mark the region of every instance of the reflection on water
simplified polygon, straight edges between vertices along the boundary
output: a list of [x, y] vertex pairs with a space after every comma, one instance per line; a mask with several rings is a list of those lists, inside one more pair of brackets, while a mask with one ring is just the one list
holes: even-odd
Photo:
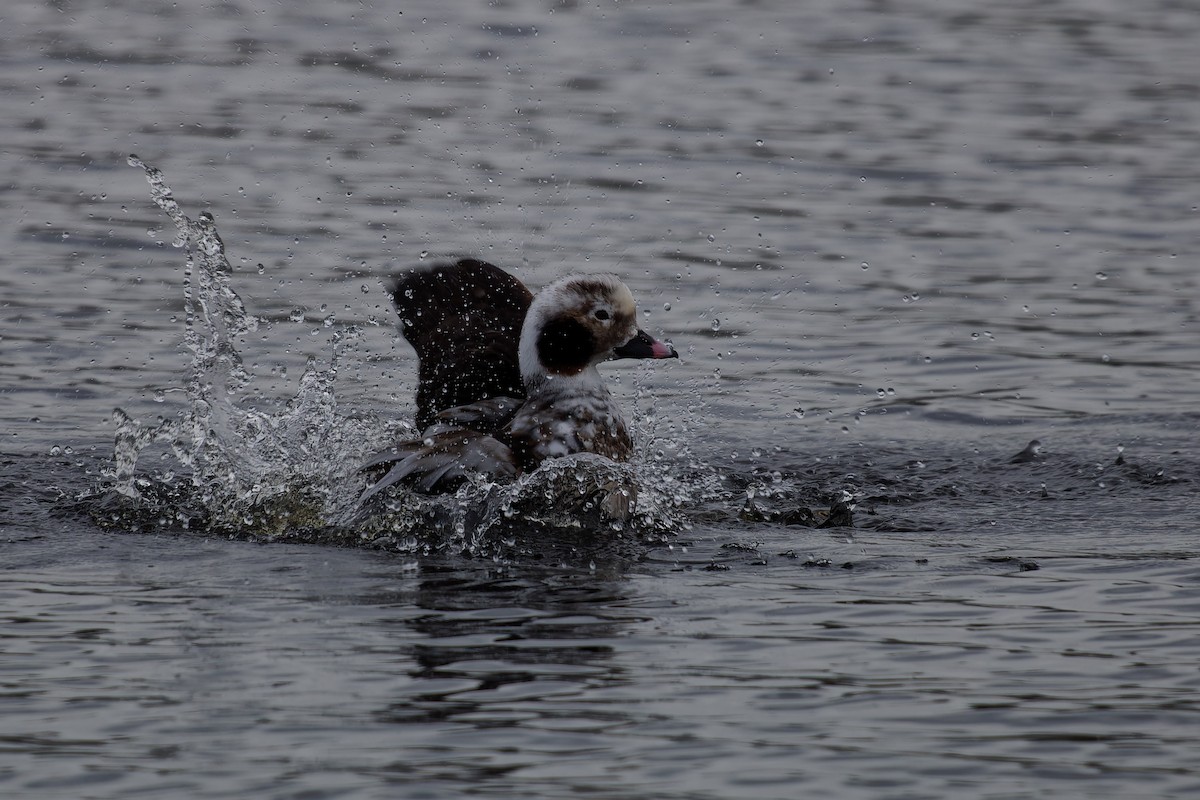
[[[426, 638], [411, 648], [412, 676], [424, 681], [419, 695], [394, 703], [377, 717], [383, 722], [456, 721], [484, 728], [517, 725], [553, 729], [561, 715], [548, 700], [564, 701], [584, 695], [589, 687], [621, 681], [619, 673], [610, 664], [614, 649], [611, 639], [623, 635], [637, 617], [607, 610], [624, 600], [619, 579], [549, 572], [513, 575], [502, 569], [490, 574], [470, 574], [448, 565], [425, 570], [413, 605], [431, 612], [411, 621], [412, 628]], [[579, 732], [592, 721], [598, 733], [621, 722], [621, 710], [597, 708], [595, 714], [572, 714], [562, 722]], [[526, 710], [503, 710], [507, 705], [529, 703]]]
[[[1085, 0], [989, 7], [939, 3], [439, 4], [153, 5], [9, 3], [0, 40], [6, 138], [8, 248], [0, 259], [0, 565], [0, 785], [7, 796], [506, 797], [970, 797], [1189, 796], [1196, 793], [1196, 544], [1197, 204], [1197, 14], [1179, 3]], [[74, 499], [101, 480], [123, 409], [147, 431], [189, 412], [185, 257], [125, 155], [133, 151], [165, 169], [189, 214], [212, 209], [226, 246], [229, 281], [259, 324], [238, 342], [247, 381], [237, 408], [262, 420], [306, 416], [286, 402], [329, 365], [337, 331], [361, 330], [338, 344], [336, 414], [400, 430], [411, 415], [412, 353], [396, 338], [381, 279], [424, 258], [482, 255], [538, 286], [570, 270], [614, 270], [632, 286], [647, 325], [688, 348], [670, 375], [611, 366], [613, 384], [639, 423], [643, 467], [665, 499], [670, 535], [602, 538], [517, 524], [507, 545], [470, 556], [235, 541], [181, 530], [189, 520], [145, 520], [146, 535], [96, 529]], [[265, 428], [263, 460], [308, 475], [310, 462], [273, 456], [305, 443], [306, 427]], [[179, 471], [170, 442], [145, 448], [137, 474]], [[851, 525], [820, 528], [816, 518], [842, 503]], [[220, 384], [193, 386], [222, 403]], [[1013, 461], [1034, 438], [1042, 450]]]

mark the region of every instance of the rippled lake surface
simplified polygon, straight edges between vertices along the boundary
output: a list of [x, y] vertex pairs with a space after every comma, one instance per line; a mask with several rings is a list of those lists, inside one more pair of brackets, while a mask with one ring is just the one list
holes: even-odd
[[[1200, 502], [1199, 498], [1200, 8], [1179, 2], [710, 2], [290, 3], [10, 2], [0, 14], [0, 99], [5, 121], [0, 320], [0, 795], [16, 798], [240, 797], [851, 798], [1196, 797], [1200, 792]], [[338, 331], [362, 331], [340, 354], [334, 384], [340, 414], [412, 417], [413, 353], [397, 336], [381, 281], [405, 265], [461, 255], [484, 256], [538, 287], [569, 271], [618, 271], [641, 301], [644, 326], [676, 343], [681, 362], [606, 369], [626, 408], [640, 419], [642, 482], [672, 486], [674, 528], [665, 532], [587, 530], [499, 551], [359, 546], [281, 531], [184, 529], [177, 518], [99, 525], [95, 499], [113, 455], [115, 407], [148, 425], [189, 405], [184, 293], [186, 255], [128, 153], [161, 167], [186, 213], [213, 212], [234, 269], [229, 279], [260, 325], [238, 342], [257, 407], [282, 407], [311, 359], [328, 366]], [[147, 452], [138, 467], [146, 476], [180, 468], [167, 452]]]

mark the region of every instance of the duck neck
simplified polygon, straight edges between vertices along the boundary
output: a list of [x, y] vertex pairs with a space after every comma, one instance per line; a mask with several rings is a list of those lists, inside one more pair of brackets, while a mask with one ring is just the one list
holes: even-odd
[[574, 375], [566, 375], [542, 372], [524, 375], [524, 380], [527, 396], [531, 399], [556, 398], [563, 399], [574, 396], [609, 397], [609, 393], [595, 365], [593, 363]]

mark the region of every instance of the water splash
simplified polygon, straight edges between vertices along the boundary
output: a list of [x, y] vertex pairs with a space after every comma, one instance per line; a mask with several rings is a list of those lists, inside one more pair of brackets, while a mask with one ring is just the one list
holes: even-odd
[[[229, 280], [232, 271], [211, 213], [192, 219], [184, 213], [160, 171], [131, 155], [129, 164], [144, 171], [154, 202], [176, 225], [175, 247], [185, 248], [185, 343], [191, 356], [186, 378], [188, 406], [172, 418], [144, 424], [117, 408], [114, 455], [94, 517], [116, 527], [188, 527], [252, 537], [277, 537], [415, 551], [451, 550], [493, 555], [539, 544], [547, 532], [575, 532], [591, 540], [658, 535], [687, 526], [681, 511], [696, 495], [697, 485], [664, 475], [662, 442], [650, 437], [648, 446], [655, 454], [643, 468], [586, 454], [556, 459], [511, 485], [497, 485], [481, 479], [466, 483], [455, 495], [428, 497], [399, 488], [368, 508], [359, 507], [359, 498], [369, 480], [356, 469], [367, 453], [415, 433], [411, 425], [344, 411], [337, 402], [334, 385], [345, 349], [360, 336], [353, 326], [335, 331], [327, 366], [310, 358], [294, 397], [278, 410], [262, 411], [245, 402], [253, 383], [238, 349], [244, 336], [259, 327]], [[179, 469], [152, 474], [137, 471], [141, 455], [154, 444], [169, 446]]]
[[649, 485], [637, 464], [617, 463], [587, 452], [545, 461], [537, 471], [523, 475], [512, 484], [498, 484], [479, 477], [468, 481], [452, 495], [424, 496], [401, 489], [383, 494], [369, 509], [358, 509], [354, 521], [360, 536], [375, 546], [410, 551], [461, 551], [480, 556], [507, 558], [522, 552], [544, 554], [543, 550], [557, 542], [586, 542], [588, 546], [623, 541], [631, 543], [657, 539], [681, 528], [679, 496], [661, 486]]
[[[175, 246], [186, 248], [185, 281], [185, 344], [191, 356], [185, 383], [189, 405], [174, 418], [143, 426], [119, 408], [114, 413], [117, 431], [107, 488], [129, 501], [123, 505], [168, 521], [256, 535], [325, 528], [355, 502], [354, 481], [347, 481], [347, 465], [357, 464], [364, 449], [389, 429], [369, 417], [340, 413], [333, 387], [342, 353], [360, 334], [354, 326], [335, 331], [328, 366], [322, 367], [310, 357], [295, 396], [280, 410], [265, 413], [244, 404], [251, 380], [238, 349], [241, 338], [259, 327], [230, 282], [231, 267], [212, 215], [204, 212], [195, 220], [185, 215], [160, 170], [130, 155], [130, 165], [144, 170], [154, 203], [172, 220], [176, 229]], [[184, 474], [139, 475], [137, 465], [142, 452], [153, 443], [169, 444]]]
[[[690, 447], [707, 424], [704, 392], [681, 414], [663, 419], [655, 409], [654, 396], [636, 381], [634, 432], [641, 444], [632, 463], [616, 463], [588, 453], [552, 460], [510, 484], [497, 484], [480, 477], [465, 483], [455, 494], [429, 497], [395, 486], [364, 506], [359, 500], [371, 479], [357, 468], [367, 454], [417, 433], [411, 424], [342, 409], [334, 391], [340, 364], [361, 333], [353, 325], [334, 330], [327, 365], [310, 357], [294, 398], [262, 411], [239, 350], [243, 337], [260, 326], [231, 285], [232, 269], [211, 213], [188, 218], [158, 170], [132, 155], [128, 163], [144, 171], [154, 202], [176, 225], [175, 246], [185, 248], [185, 344], [191, 356], [185, 382], [188, 405], [174, 417], [143, 423], [117, 408], [113, 461], [104, 474], [104, 485], [90, 496], [90, 511], [99, 523], [123, 529], [197, 529], [236, 536], [366, 546], [419, 553], [464, 552], [479, 557], [590, 558], [599, 551], [657, 541], [698, 521], [818, 526], [850, 524], [851, 500], [823, 489], [833, 506], [824, 516], [796, 503], [806, 492], [795, 481], [753, 463], [717, 468]], [[176, 468], [157, 472], [139, 471], [139, 460], [153, 446], [167, 447]]]

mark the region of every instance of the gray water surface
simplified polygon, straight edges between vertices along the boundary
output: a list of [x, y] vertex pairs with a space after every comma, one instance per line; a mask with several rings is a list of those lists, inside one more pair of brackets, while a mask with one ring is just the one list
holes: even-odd
[[[240, 797], [966, 798], [1191, 797], [1200, 792], [1200, 577], [1197, 540], [1200, 198], [1200, 10], [1188, 3], [1073, 0], [988, 6], [938, 2], [573, 3], [129, 2], [9, 2], [0, 14], [0, 104], [4, 118], [0, 321], [0, 795], [17, 798]], [[502, 557], [313, 544], [249, 529], [232, 538], [163, 521], [101, 528], [93, 497], [112, 452], [114, 406], [147, 423], [185, 410], [184, 256], [129, 152], [163, 169], [187, 213], [213, 212], [234, 268], [231, 281], [261, 325], [241, 342], [255, 405], [271, 409], [293, 395], [308, 358], [327, 364], [337, 330], [363, 329], [336, 371], [340, 410], [410, 419], [415, 360], [396, 334], [381, 281], [405, 265], [460, 255], [484, 256], [538, 287], [569, 271], [617, 271], [638, 297], [645, 327], [675, 342], [681, 362], [606, 369], [642, 437], [643, 479], [671, 486], [679, 501], [677, 529], [647, 538], [628, 530], [520, 544]], [[852, 526], [815, 529], [801, 515], [852, 499]], [[139, 465], [148, 474], [180, 466], [157, 451]], [[1034, 438], [1043, 444], [1037, 459], [1011, 461]]]

